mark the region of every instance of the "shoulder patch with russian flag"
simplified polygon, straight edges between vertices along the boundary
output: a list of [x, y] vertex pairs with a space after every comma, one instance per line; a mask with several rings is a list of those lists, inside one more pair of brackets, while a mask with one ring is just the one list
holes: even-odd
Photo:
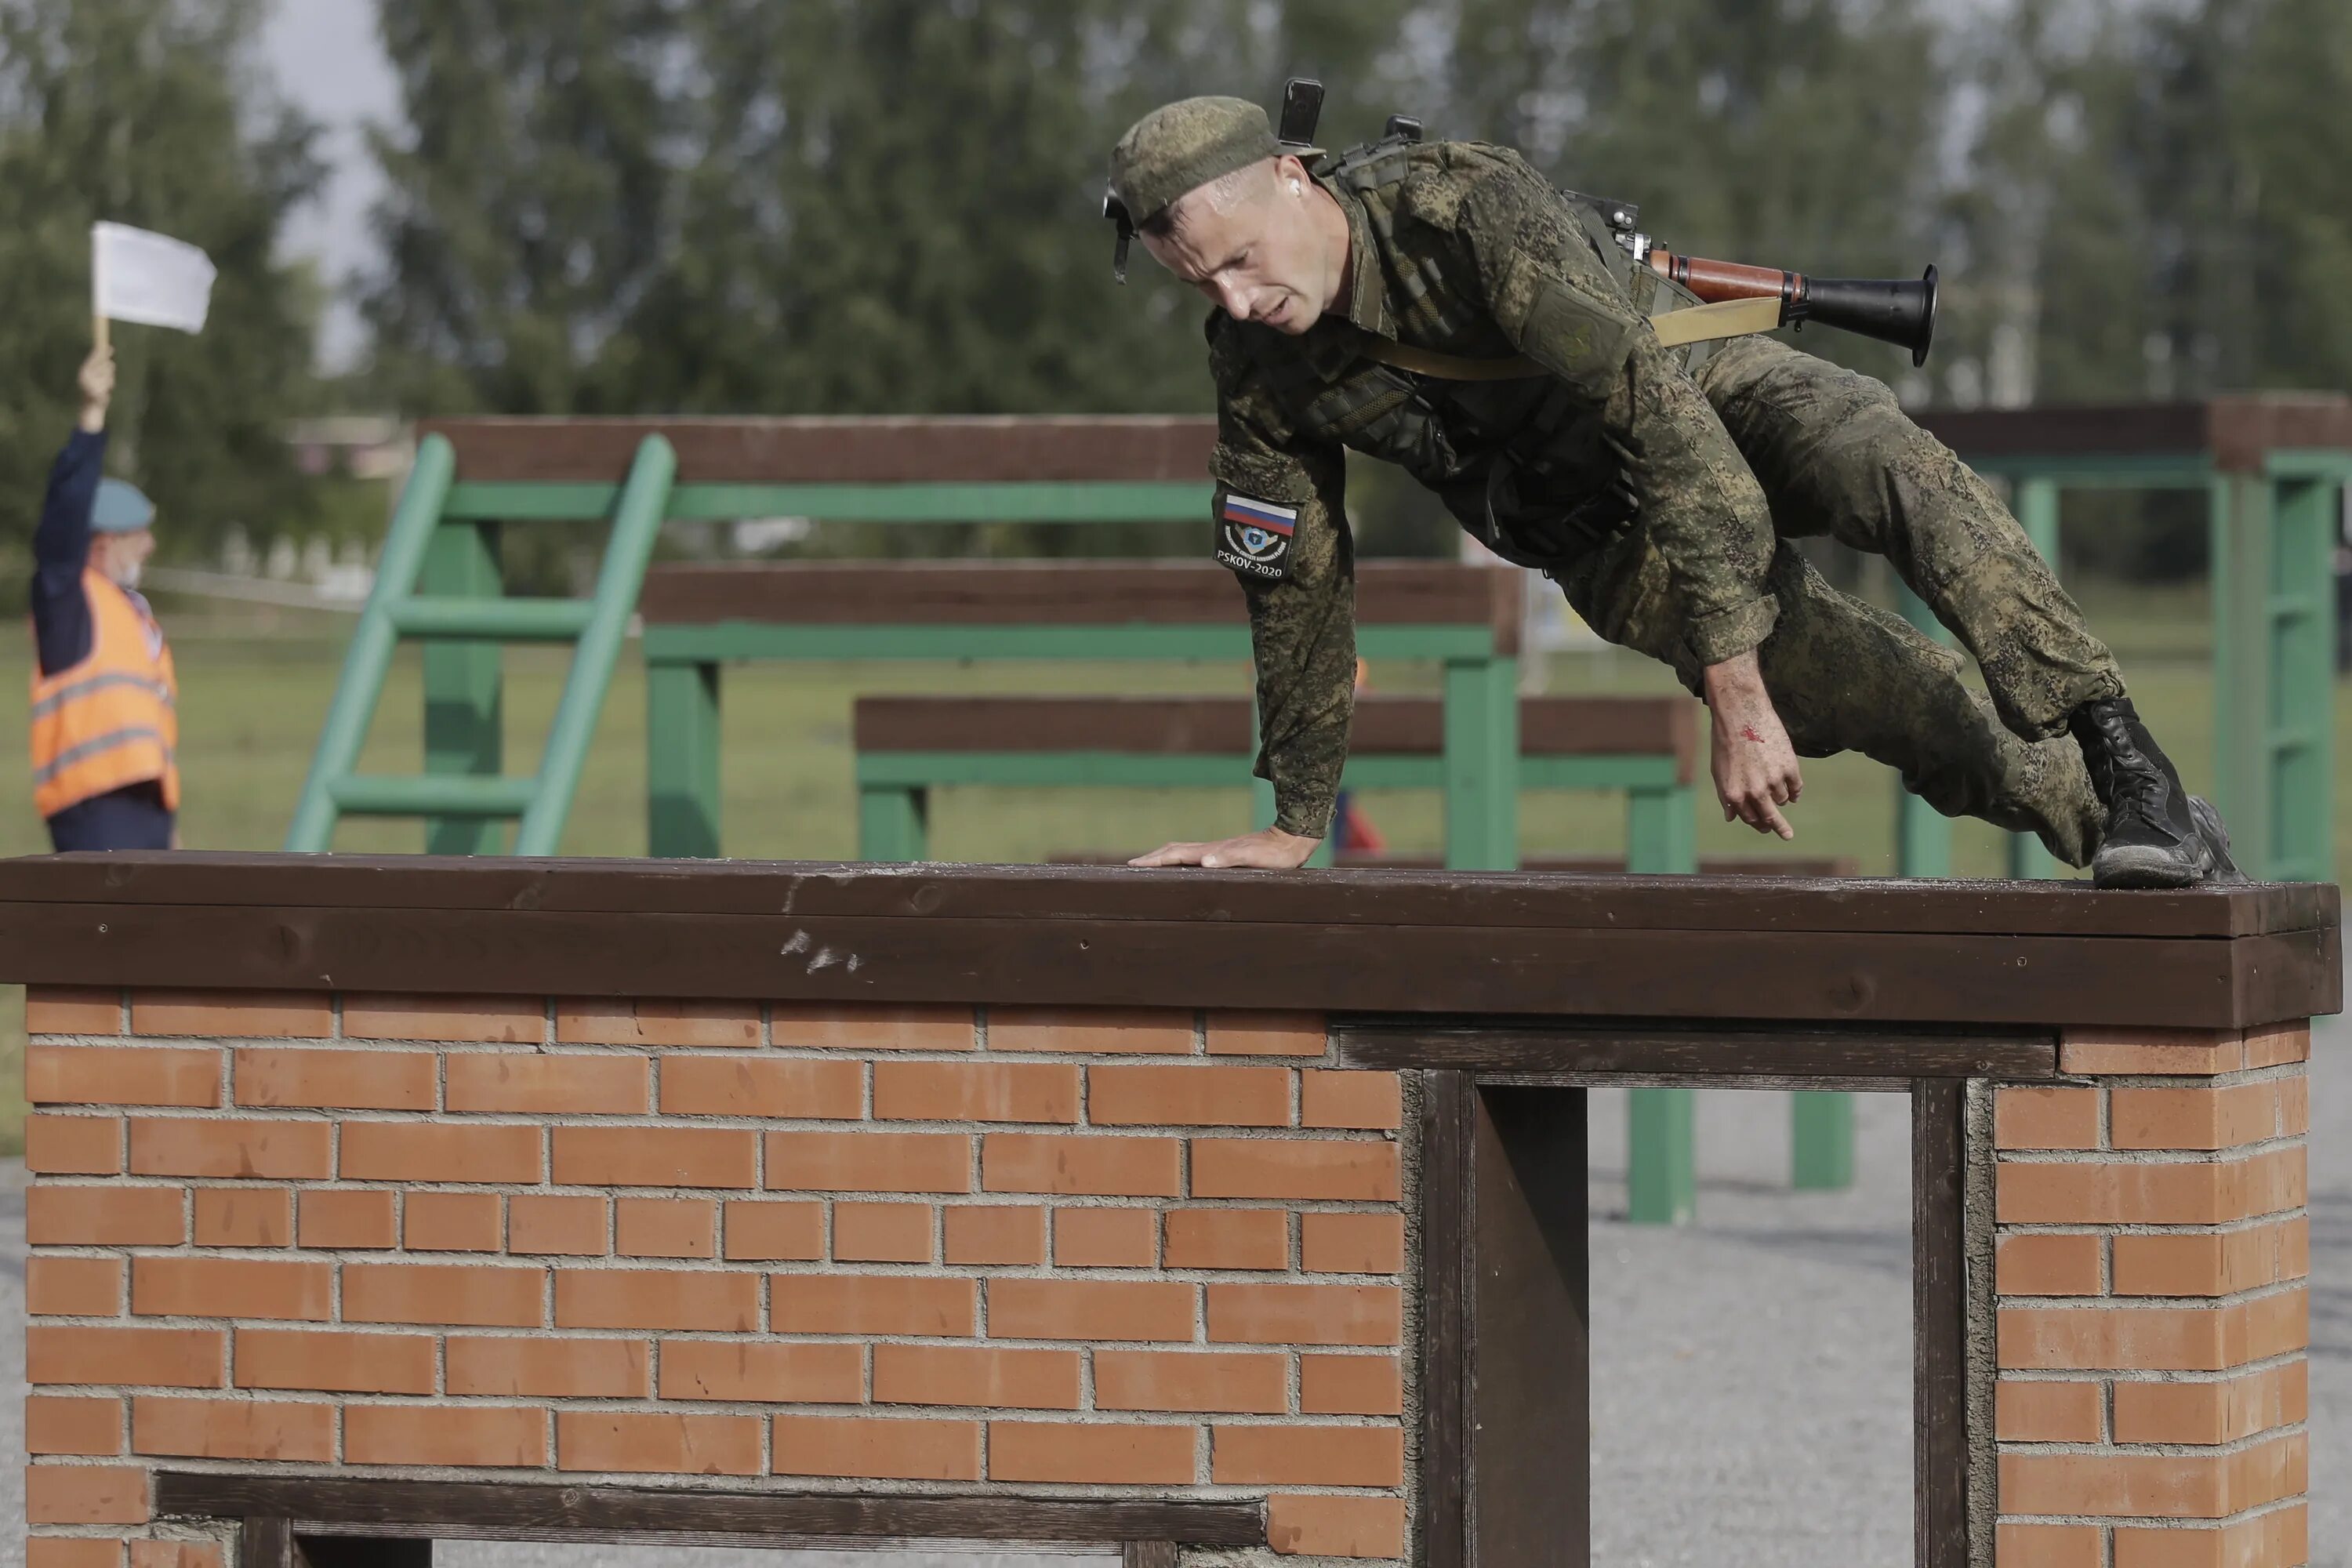
[[1288, 550], [1295, 530], [1298, 509], [1249, 498], [1227, 491], [1220, 495], [1217, 559], [1233, 570], [1269, 580], [1280, 581], [1287, 575]]

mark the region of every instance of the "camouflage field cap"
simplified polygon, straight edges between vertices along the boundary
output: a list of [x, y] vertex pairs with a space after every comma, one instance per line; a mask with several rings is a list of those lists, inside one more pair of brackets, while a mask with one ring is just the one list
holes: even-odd
[[1184, 194], [1248, 165], [1286, 153], [1303, 157], [1318, 156], [1320, 150], [1279, 142], [1263, 107], [1244, 99], [1204, 95], [1168, 104], [1145, 116], [1121, 136], [1112, 153], [1103, 214], [1118, 226], [1114, 272], [1123, 283], [1129, 246], [1136, 228]]

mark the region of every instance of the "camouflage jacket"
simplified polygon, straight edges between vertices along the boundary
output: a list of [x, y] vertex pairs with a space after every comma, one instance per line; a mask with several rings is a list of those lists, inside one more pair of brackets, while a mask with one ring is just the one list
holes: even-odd
[[[1391, 142], [1318, 164], [1314, 176], [1340, 204], [1351, 226], [1350, 284], [1344, 304], [1297, 338], [1214, 312], [1206, 326], [1212, 372], [1219, 395], [1219, 439], [1212, 462], [1221, 558], [1238, 571], [1249, 603], [1264, 741], [1256, 772], [1274, 784], [1280, 827], [1316, 837], [1326, 832], [1347, 750], [1353, 688], [1352, 552], [1343, 509], [1343, 447], [1397, 462], [1439, 496], [1465, 528], [1506, 558], [1540, 568], [1569, 561], [1640, 519], [1664, 556], [1692, 653], [1708, 665], [1755, 647], [1771, 629], [1775, 607], [1761, 584], [1774, 542], [1764, 495], [1688, 369], [1690, 351], [1664, 349], [1644, 323], [1651, 282], [1589, 226], [1579, 206], [1511, 151], [1477, 142]], [[1551, 374], [1506, 381], [1449, 381], [1410, 374], [1365, 357], [1371, 334], [1415, 348], [1475, 358], [1530, 356]]]

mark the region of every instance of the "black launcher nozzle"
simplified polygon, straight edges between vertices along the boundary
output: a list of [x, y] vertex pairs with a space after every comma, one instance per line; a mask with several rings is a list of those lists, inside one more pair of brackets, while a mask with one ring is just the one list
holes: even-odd
[[1810, 321], [1851, 331], [1911, 350], [1914, 367], [1925, 365], [1932, 342], [1936, 321], [1938, 270], [1931, 264], [1919, 280], [1809, 279], [1802, 300], [1786, 312], [1790, 322]]

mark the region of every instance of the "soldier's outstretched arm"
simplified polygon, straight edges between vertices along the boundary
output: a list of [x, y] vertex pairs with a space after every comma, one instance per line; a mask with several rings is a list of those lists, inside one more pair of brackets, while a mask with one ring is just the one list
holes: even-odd
[[1219, 390], [1219, 441], [1212, 460], [1216, 555], [1240, 579], [1251, 623], [1262, 745], [1254, 771], [1274, 785], [1276, 813], [1274, 830], [1213, 845], [1173, 844], [1139, 858], [1136, 864], [1297, 866], [1328, 832], [1348, 748], [1356, 668], [1352, 545], [1343, 510], [1345, 461], [1339, 447], [1297, 437], [1233, 337], [1234, 325], [1219, 315], [1211, 321], [1211, 368]]

